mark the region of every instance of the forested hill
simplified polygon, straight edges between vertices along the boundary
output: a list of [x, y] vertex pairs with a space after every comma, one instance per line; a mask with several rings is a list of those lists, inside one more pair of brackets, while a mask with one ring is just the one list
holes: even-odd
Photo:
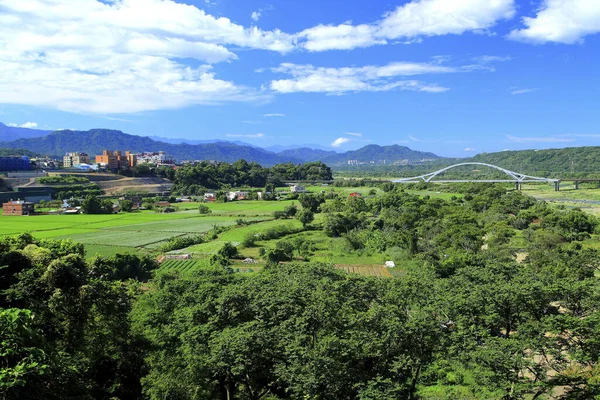
[[41, 155], [39, 154], [25, 149], [17, 148], [1, 148], [0, 146], [0, 157], [11, 156], [17, 156], [38, 157]]
[[356, 160], [360, 162], [372, 162], [379, 163], [385, 160], [388, 164], [397, 161], [405, 160], [414, 161], [419, 161], [425, 159], [439, 159], [440, 157], [434, 153], [417, 151], [411, 149], [405, 146], [394, 145], [388, 146], [380, 146], [374, 145], [368, 145], [357, 150], [347, 152], [333, 155], [322, 159], [322, 161], [328, 164], [345, 163], [350, 160]]
[[562, 178], [571, 176], [576, 177], [593, 176], [600, 177], [600, 146], [593, 147], [577, 147], [558, 149], [534, 150], [506, 151], [494, 153], [483, 153], [466, 160], [468, 161], [489, 163], [495, 165], [518, 172], [537, 176]]
[[276, 154], [282, 157], [291, 160], [302, 160], [303, 162], [307, 162], [320, 161], [329, 157], [338, 155], [333, 151], [329, 151], [318, 149], [313, 149], [305, 147], [300, 148], [284, 150]]
[[66, 130], [53, 132], [45, 137], [30, 139], [21, 139], [9, 142], [0, 142], [0, 147], [17, 148], [22, 148], [39, 153], [56, 156], [61, 156], [68, 152], [81, 151], [92, 155], [101, 153], [103, 149], [130, 151], [138, 153], [148, 151], [163, 151], [179, 160], [215, 160], [233, 162], [239, 159], [258, 162], [262, 165], [272, 165], [290, 160], [281, 158], [276, 154], [261, 149], [248, 146], [240, 146], [235, 144], [223, 142], [194, 145], [186, 144], [173, 144], [155, 141], [150, 138], [126, 134], [117, 130], [94, 129], [87, 131], [74, 131]]

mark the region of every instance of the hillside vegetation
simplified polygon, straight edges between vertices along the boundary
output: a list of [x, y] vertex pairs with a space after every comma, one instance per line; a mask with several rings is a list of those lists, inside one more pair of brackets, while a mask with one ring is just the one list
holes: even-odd
[[[333, 192], [299, 196], [300, 209], [290, 202], [212, 203], [213, 217], [190, 210], [172, 215], [144, 212], [119, 215], [47, 216], [24, 218], [10, 235], [0, 239], [0, 350], [0, 399], [236, 399], [240, 400], [279, 399], [427, 399], [594, 399], [600, 395], [600, 308], [598, 271], [600, 267], [600, 253], [596, 248], [599, 220], [577, 209], [558, 209], [517, 192], [492, 185], [462, 185], [460, 192], [446, 198], [415, 195], [389, 183], [358, 198]], [[66, 223], [106, 232], [72, 231], [68, 237], [93, 246], [102, 238], [105, 246], [153, 249], [182, 248], [207, 253], [207, 257], [161, 265], [139, 251], [127, 255], [85, 257], [85, 246], [68, 240], [52, 241], [21, 233], [27, 224], [48, 230], [39, 220], [54, 221], [59, 231]], [[321, 257], [337, 245], [347, 255], [363, 260], [384, 255], [396, 264], [389, 274], [369, 277], [343, 273]], [[214, 215], [222, 206], [248, 214], [252, 206], [281, 208], [272, 215], [278, 220], [261, 222]], [[246, 256], [262, 260], [243, 268]]]
[[[541, 177], [556, 178], [568, 178], [579, 177], [600, 178], [600, 147], [576, 147], [560, 149], [532, 150], [506, 151], [493, 153], [483, 153], [470, 158], [442, 158], [420, 165], [401, 166], [397, 165], [361, 165], [357, 166], [343, 165], [333, 166], [338, 176], [367, 177], [406, 177], [426, 174], [457, 163], [478, 162], [491, 164], [517, 172]], [[474, 176], [470, 173], [475, 169], [489, 177], [507, 177], [501, 173], [481, 167], [466, 167], [451, 170], [446, 173], [446, 177], [464, 178]]]
[[356, 150], [329, 156], [323, 159], [323, 162], [330, 164], [345, 163], [349, 160], [355, 160], [361, 162], [372, 162], [370, 161], [380, 162], [384, 160], [388, 163], [392, 163], [396, 161], [406, 160], [413, 161], [419, 161], [425, 159], [439, 159], [439, 156], [430, 152], [415, 151], [405, 146], [394, 145], [388, 146], [368, 145]]
[[515, 171], [532, 175], [555, 178], [572, 177], [600, 177], [600, 147], [596, 146], [594, 147], [577, 147], [558, 149], [534, 150], [506, 151], [494, 153], [488, 153], [480, 154], [468, 160], [489, 163], [496, 165]]
[[37, 153], [23, 148], [1, 148], [0, 146], [0, 157], [11, 156], [18, 156], [37, 157], [41, 155]]

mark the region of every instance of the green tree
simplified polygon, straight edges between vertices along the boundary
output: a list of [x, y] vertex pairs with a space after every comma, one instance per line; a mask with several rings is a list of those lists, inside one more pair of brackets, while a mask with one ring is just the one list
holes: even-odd
[[199, 213], [204, 215], [212, 213], [212, 211], [208, 206], [204, 205], [200, 205], [199, 208]]
[[108, 214], [113, 213], [113, 205], [112, 201], [108, 200], [101, 200], [96, 197], [97, 196], [89, 195], [88, 194], [82, 203], [82, 211], [86, 214]]
[[318, 198], [310, 194], [301, 194], [298, 199], [303, 209], [305, 209], [309, 210], [315, 214], [318, 210], [319, 206], [321, 203]]
[[311, 223], [314, 221], [314, 213], [308, 209], [302, 209], [296, 214], [296, 218], [302, 223], [303, 227], [304, 228], [305, 228]]
[[129, 200], [121, 200], [119, 204], [122, 212], [131, 212], [133, 208], [133, 201]]
[[8, 399], [28, 398], [33, 399], [42, 399], [40, 388], [44, 383], [44, 376], [49, 370], [51, 362], [45, 349], [45, 344], [41, 333], [33, 324], [34, 316], [31, 311], [12, 308], [10, 309], [0, 309], [0, 330], [2, 337], [0, 344], [0, 354], [1, 358], [0, 367], [0, 397]]

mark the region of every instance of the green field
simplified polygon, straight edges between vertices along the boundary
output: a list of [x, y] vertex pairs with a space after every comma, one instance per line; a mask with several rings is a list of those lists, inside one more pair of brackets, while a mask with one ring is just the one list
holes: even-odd
[[[0, 216], [0, 236], [28, 233], [39, 239], [70, 239], [85, 245], [88, 256], [96, 254], [109, 255], [126, 252], [144, 251], [151, 252], [167, 240], [175, 237], [202, 233], [210, 230], [216, 226], [234, 226], [242, 211], [241, 207], [250, 203], [228, 203], [222, 210], [222, 214], [199, 215], [197, 211], [184, 211], [167, 214], [163, 214], [147, 211], [109, 215], [45, 215], [17, 217], [13, 216]], [[281, 203], [256, 203], [251, 205], [252, 217], [243, 217], [247, 222], [261, 221], [271, 214], [273, 209], [281, 210], [286, 206]]]
[[[367, 268], [364, 273], [389, 276], [388, 272], [380, 269], [386, 260], [394, 260], [399, 267], [390, 271], [393, 275], [401, 274], [412, 267], [402, 254], [370, 254], [366, 252], [350, 250], [344, 238], [328, 238], [320, 227], [323, 221], [323, 214], [316, 214], [312, 230], [301, 232], [302, 225], [295, 219], [271, 220], [272, 213], [292, 204], [300, 206], [298, 201], [246, 201], [206, 204], [213, 213], [201, 216], [197, 210], [200, 203], [177, 203], [179, 212], [164, 214], [148, 211], [110, 215], [43, 215], [26, 217], [0, 216], [0, 235], [15, 235], [27, 232], [38, 238], [70, 239], [84, 244], [88, 257], [95, 254], [112, 255], [119, 253], [138, 252], [156, 254], [158, 248], [169, 239], [208, 232], [215, 227], [230, 227], [213, 240], [170, 253], [191, 253], [193, 261], [169, 260], [170, 264], [163, 263], [161, 268], [182, 270], [193, 269], [195, 265], [207, 264], [210, 256], [217, 253], [227, 241], [238, 247], [240, 260], [233, 262], [238, 270], [254, 269], [241, 263], [241, 259], [249, 257], [259, 261], [255, 268], [262, 268], [265, 262], [260, 255], [261, 248], [265, 250], [273, 249], [279, 241], [301, 237], [313, 242], [313, 249], [310, 256], [310, 261], [329, 263], [349, 272], [355, 272], [359, 265]], [[585, 211], [600, 215], [600, 189], [564, 190], [556, 193], [550, 185], [524, 185], [524, 193], [565, 207], [580, 207]], [[284, 237], [256, 242], [255, 246], [246, 248], [240, 245], [247, 236], [261, 233], [274, 228], [285, 228], [292, 233]], [[366, 196], [374, 188], [366, 187], [358, 188], [325, 186], [315, 186], [307, 188], [314, 193], [333, 190], [343, 196], [356, 191]], [[408, 193], [449, 200], [452, 196], [461, 196], [450, 192], [446, 186], [441, 192], [434, 189], [423, 191], [405, 189]], [[511, 241], [515, 249], [527, 247], [522, 235], [520, 231]], [[596, 248], [600, 247], [598, 236], [584, 242], [585, 246]], [[236, 226], [239, 218], [251, 223], [247, 225]], [[170, 267], [179, 261], [182, 267]], [[378, 194], [383, 193], [376, 188]]]
[[203, 267], [208, 265], [207, 260], [193, 260], [195, 259], [187, 260], [171, 259], [167, 259], [161, 263], [161, 270], [165, 271], [169, 271], [188, 272], [194, 270], [194, 269]]
[[579, 208], [596, 216], [600, 216], [600, 190], [595, 183], [591, 184], [580, 184], [580, 190], [575, 190], [573, 185], [561, 184], [561, 190], [557, 192], [553, 188], [548, 185], [525, 185], [522, 192], [539, 200], [543, 200], [555, 205], [564, 206], [567, 208]]
[[293, 200], [271, 201], [250, 201], [238, 201], [223, 203], [196, 203], [192, 202], [188, 203], [184, 202], [175, 204], [181, 211], [191, 213], [196, 213], [200, 204], [205, 205], [212, 211], [212, 215], [217, 214], [217, 215], [242, 217], [246, 216], [250, 217], [255, 216], [263, 216], [270, 215], [275, 211], [279, 211], [292, 203], [297, 204], [299, 203]]
[[230, 242], [236, 246], [240, 244], [247, 235], [259, 233], [271, 228], [284, 226], [299, 230], [302, 226], [301, 223], [296, 220], [290, 219], [285, 219], [283, 220], [279, 220], [267, 221], [245, 226], [233, 228], [221, 234], [218, 239], [210, 242], [192, 246], [182, 250], [175, 251], [172, 253], [187, 253], [199, 255], [211, 255], [216, 253], [226, 242]]

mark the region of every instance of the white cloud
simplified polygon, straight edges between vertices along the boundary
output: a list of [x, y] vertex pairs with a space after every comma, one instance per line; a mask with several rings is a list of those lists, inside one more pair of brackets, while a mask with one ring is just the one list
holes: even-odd
[[515, 13], [514, 0], [414, 0], [406, 4], [397, 7], [394, 11], [384, 14], [382, 19], [371, 24], [352, 25], [351, 21], [338, 25], [319, 25], [305, 30], [299, 33], [298, 37], [305, 41], [300, 44], [309, 51], [342, 50], [386, 44], [389, 40], [404, 39], [418, 39], [423, 36], [433, 36], [451, 34], [461, 34], [468, 31], [479, 32], [484, 31], [492, 27], [500, 20], [512, 18]]
[[375, 38], [375, 28], [368, 25], [362, 25], [354, 26], [349, 23], [345, 23], [337, 26], [325, 25], [320, 25], [305, 30], [299, 34], [299, 37], [307, 40], [301, 45], [306, 49], [310, 51], [343, 50], [348, 50], [356, 48], [387, 44], [387, 41], [383, 38]]
[[534, 43], [555, 42], [569, 44], [579, 43], [583, 41], [585, 36], [600, 33], [600, 2], [596, 0], [545, 0], [542, 6], [535, 17], [523, 17], [522, 21], [526, 28], [512, 30], [508, 36], [510, 39]]
[[332, 147], [340, 147], [340, 146], [349, 142], [353, 140], [352, 139], [344, 137], [342, 137], [335, 139], [331, 144]]
[[500, 56], [484, 55], [482, 56], [475, 57], [474, 56], [473, 61], [483, 64], [487, 64], [493, 62], [504, 62], [509, 61], [513, 58], [509, 56]]
[[585, 134], [572, 133], [568, 134], [564, 134], [558, 135], [555, 136], [562, 137], [567, 137], [586, 138], [600, 138], [600, 134]]
[[521, 89], [513, 88], [510, 93], [513, 95], [525, 94], [537, 91], [540, 89], [536, 88], [527, 88]]
[[265, 117], [284, 117], [285, 115], [286, 114], [278, 113], [268, 113], [270, 114], [266, 114], [262, 115]]
[[194, 104], [211, 104], [226, 101], [255, 101], [260, 95], [232, 82], [218, 79], [208, 66], [189, 67], [178, 60], [185, 58], [211, 63], [234, 60], [238, 58], [227, 46], [269, 50], [284, 53], [294, 48], [295, 38], [278, 30], [263, 31], [255, 27], [246, 28], [225, 18], [214, 17], [195, 7], [170, 0], [125, 0], [102, 2], [95, 0], [78, 0], [75, 8], [72, 0], [30, 0], [24, 1], [0, 0], [0, 103], [23, 104], [50, 107], [68, 111], [98, 113], [127, 113], [168, 108], [183, 107]]
[[271, 89], [281, 93], [304, 92], [322, 92], [334, 94], [340, 94], [346, 92], [404, 90], [409, 90], [436, 93], [447, 91], [448, 88], [415, 80], [393, 80], [392, 78], [402, 76], [410, 76], [424, 74], [435, 74], [450, 73], [466, 71], [462, 68], [455, 68], [429, 63], [396, 62], [381, 66], [374, 66], [335, 68], [315, 67], [311, 65], [300, 65], [289, 63], [283, 63], [278, 68], [272, 68], [272, 72], [290, 75], [292, 79], [273, 80], [270, 84]]
[[7, 126], [12, 127], [18, 127], [23, 128], [34, 129], [38, 127], [38, 124], [34, 122], [27, 122], [25, 123], [20, 125], [13, 123], [8, 123]]
[[518, 137], [507, 135], [507, 137], [510, 141], [520, 143], [563, 143], [572, 142], [575, 140], [566, 138], [552, 136], [548, 137]]
[[255, 134], [228, 134], [224, 135], [227, 137], [238, 138], [263, 138], [265, 135], [262, 133], [259, 133]]
[[345, 136], [346, 135], [357, 137], [362, 137], [363, 135], [362, 133], [348, 132], [344, 132]]
[[468, 147], [463, 150], [466, 152], [472, 152], [477, 151], [475, 150], [477, 149]]
[[421, 142], [421, 140], [411, 135], [408, 136], [411, 141], [416, 142]]
[[251, 14], [251, 19], [256, 22], [260, 19], [261, 15], [261, 12], [259, 11], [253, 11]]

